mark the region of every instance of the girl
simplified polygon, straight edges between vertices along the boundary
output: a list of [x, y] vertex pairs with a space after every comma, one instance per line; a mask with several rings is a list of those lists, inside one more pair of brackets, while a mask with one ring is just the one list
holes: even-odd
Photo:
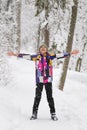
[[51, 117], [52, 120], [58, 120], [57, 116], [56, 115], [54, 100], [54, 99], [52, 95], [52, 83], [53, 77], [53, 73], [52, 69], [53, 71], [52, 61], [53, 59], [58, 58], [58, 59], [67, 57], [71, 55], [72, 54], [77, 54], [78, 52], [77, 50], [71, 51], [73, 52], [63, 54], [60, 58], [58, 55], [59, 54], [50, 54], [48, 53], [48, 49], [46, 45], [44, 44], [42, 44], [39, 48], [39, 54], [33, 55], [26, 54], [20, 53], [21, 54], [16, 54], [12, 52], [9, 52], [8, 55], [11, 56], [16, 56], [22, 58], [24, 58], [35, 61], [36, 75], [36, 91], [34, 101], [32, 113], [32, 115], [30, 119], [33, 120], [37, 119], [37, 117], [38, 109], [41, 98], [43, 87], [44, 85], [45, 87], [47, 99], [49, 105]]

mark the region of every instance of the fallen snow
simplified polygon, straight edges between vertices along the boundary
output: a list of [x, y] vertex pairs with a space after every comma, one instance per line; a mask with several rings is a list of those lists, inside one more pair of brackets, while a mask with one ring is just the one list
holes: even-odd
[[67, 79], [65, 84], [65, 88], [63, 92], [61, 91], [57, 88], [57, 84], [60, 73], [60, 69], [54, 69], [53, 93], [55, 101], [56, 111], [59, 120], [57, 121], [52, 121], [50, 118], [50, 114], [48, 105], [46, 99], [45, 89], [43, 90], [42, 99], [39, 107], [38, 118], [37, 120], [33, 121], [29, 120], [31, 115], [35, 92], [35, 78], [34, 73], [35, 69], [34, 66], [34, 62], [21, 59], [17, 59], [13, 57], [8, 59], [9, 65], [11, 69], [12, 79], [9, 85], [7, 86], [1, 86], [0, 89], [0, 130], [45, 130], [43, 129], [52, 130], [79, 130], [87, 130], [87, 80], [87, 74], [79, 73], [72, 71], [68, 71]]

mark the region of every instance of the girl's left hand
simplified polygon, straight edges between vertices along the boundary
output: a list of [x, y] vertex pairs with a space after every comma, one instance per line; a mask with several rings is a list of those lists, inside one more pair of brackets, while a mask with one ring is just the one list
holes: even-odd
[[71, 56], [73, 54], [75, 54], [75, 55], [79, 53], [79, 50], [74, 50], [70, 52]]

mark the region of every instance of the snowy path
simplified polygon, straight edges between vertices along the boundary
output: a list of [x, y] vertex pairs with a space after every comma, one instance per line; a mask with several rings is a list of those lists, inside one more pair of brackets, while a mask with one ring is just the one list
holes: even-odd
[[46, 99], [45, 90], [43, 90], [42, 99], [40, 104], [38, 116], [38, 120], [32, 121], [29, 119], [31, 115], [32, 111], [32, 107], [34, 98], [35, 84], [34, 85], [35, 80], [34, 73], [34, 64], [35, 63], [24, 60], [18, 60], [14, 58], [9, 59], [9, 63], [12, 69], [13, 81], [6, 87], [1, 86], [0, 89], [0, 130], [45, 130], [43, 129], [52, 130], [79, 130], [87, 130], [87, 86], [87, 74], [82, 74], [74, 72], [68, 72], [68, 76], [66, 82], [64, 91], [62, 92], [56, 87], [57, 77], [59, 73], [59, 70], [54, 70], [54, 74], [55, 76], [53, 84], [53, 93], [55, 101], [57, 115], [59, 119], [57, 122], [53, 122], [50, 118], [49, 108]]

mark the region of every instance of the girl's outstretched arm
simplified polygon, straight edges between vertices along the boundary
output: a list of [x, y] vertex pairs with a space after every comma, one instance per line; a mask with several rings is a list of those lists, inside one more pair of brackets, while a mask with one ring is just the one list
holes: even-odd
[[69, 56], [78, 54], [79, 52], [79, 50], [74, 50], [70, 52], [71, 53], [66, 52], [63, 54], [56, 54], [56, 58], [59, 59], [64, 58]]
[[31, 55], [30, 54], [18, 53], [20, 54], [12, 52], [11, 52], [6, 53], [10, 56], [14, 56], [25, 59], [30, 60], [31, 59]]
[[10, 56], [15, 56], [19, 58], [23, 58], [23, 59], [35, 61], [37, 58], [38, 54], [30, 55], [31, 54], [19, 53], [20, 54], [12, 52], [11, 52], [6, 53]]

